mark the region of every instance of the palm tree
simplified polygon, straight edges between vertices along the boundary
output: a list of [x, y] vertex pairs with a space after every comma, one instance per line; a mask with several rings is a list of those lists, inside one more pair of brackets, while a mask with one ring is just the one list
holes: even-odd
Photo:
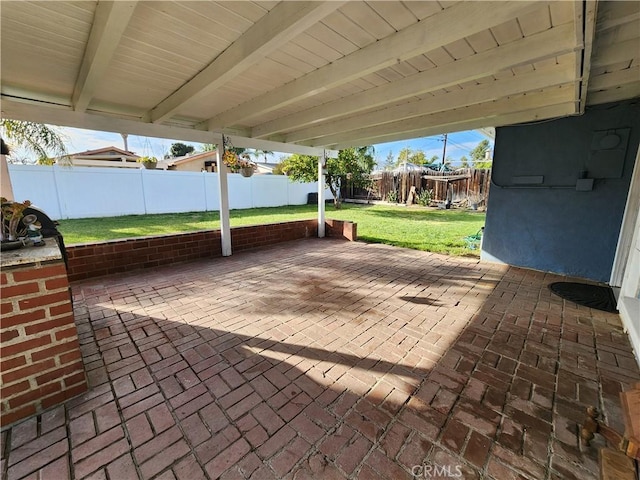
[[254, 151], [249, 153], [254, 156], [257, 161], [260, 156], [264, 156], [265, 162], [265, 163], [269, 163], [268, 162], [267, 156], [274, 153], [273, 151], [254, 149]]
[[[36, 154], [38, 158], [38, 163], [48, 163], [50, 157], [47, 152], [51, 151], [53, 157], [57, 156], [61, 158], [67, 154], [62, 135], [52, 128], [46, 125], [32, 122], [4, 119], [0, 119], [0, 125], [7, 139], [12, 141], [15, 146], [21, 146]], [[2, 174], [1, 192], [3, 197], [13, 201], [13, 191], [11, 183], [10, 176], [5, 155], [9, 153], [10, 149], [6, 148], [3, 141], [3, 149], [0, 162], [0, 170]]]
[[62, 157], [67, 154], [63, 135], [50, 126], [33, 122], [5, 119], [1, 119], [0, 124], [8, 140], [12, 141], [14, 147], [16, 146], [23, 147], [37, 156], [38, 163], [48, 163], [51, 157]]

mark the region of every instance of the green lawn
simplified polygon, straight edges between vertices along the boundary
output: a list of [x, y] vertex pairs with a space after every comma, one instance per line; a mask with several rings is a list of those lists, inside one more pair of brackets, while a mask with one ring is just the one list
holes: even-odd
[[[329, 204], [326, 209], [327, 218], [352, 221], [358, 224], [358, 236], [361, 241], [381, 243], [434, 252], [456, 255], [478, 254], [478, 250], [468, 250], [464, 237], [475, 234], [484, 225], [485, 213], [456, 210], [439, 210], [400, 206], [344, 204], [342, 210], [336, 210]], [[138, 215], [104, 218], [60, 220], [60, 229], [67, 245], [96, 241], [219, 228], [219, 212], [192, 212], [176, 214]], [[236, 210], [230, 212], [231, 226], [251, 225], [301, 219], [316, 218], [318, 208], [313, 205]]]

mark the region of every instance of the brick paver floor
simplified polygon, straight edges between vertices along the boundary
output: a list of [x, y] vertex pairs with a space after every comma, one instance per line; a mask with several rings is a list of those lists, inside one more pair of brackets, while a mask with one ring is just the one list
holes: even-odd
[[596, 404], [614, 427], [621, 427], [618, 392], [640, 379], [639, 371], [618, 316], [580, 307], [551, 295], [546, 284], [564, 277], [380, 245], [312, 239], [197, 263], [82, 282], [73, 286], [75, 310], [91, 390], [64, 405], [27, 420], [2, 433], [2, 474], [7, 479], [180, 479], [387, 479], [474, 478], [515, 479], [597, 479], [597, 450], [580, 445], [577, 429], [586, 405]]

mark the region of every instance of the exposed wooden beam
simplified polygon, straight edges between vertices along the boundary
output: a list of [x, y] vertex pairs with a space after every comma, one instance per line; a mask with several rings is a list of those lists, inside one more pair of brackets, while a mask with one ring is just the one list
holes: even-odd
[[[565, 87], [555, 87], [544, 91], [480, 104], [458, 109], [403, 120], [326, 137], [305, 143], [312, 146], [321, 146], [348, 143], [354, 144], [356, 139], [392, 138], [396, 135], [402, 135], [419, 131], [432, 127], [442, 127], [449, 124], [459, 123], [475, 119], [487, 119], [486, 124], [477, 126], [494, 126], [490, 120], [495, 116], [537, 109], [541, 107], [572, 101], [573, 89]], [[420, 135], [416, 135], [407, 138], [415, 138]]]
[[91, 30], [72, 96], [72, 103], [76, 111], [81, 112], [86, 110], [98, 86], [104, 79], [112, 58], [123, 34], [128, 25], [136, 6], [137, 1], [100, 1], [97, 5]]
[[405, 140], [455, 132], [465, 131], [484, 128], [490, 125], [497, 127], [512, 125], [549, 119], [568, 116], [574, 113], [574, 104], [572, 100], [564, 103], [543, 107], [528, 111], [511, 113], [489, 118], [480, 118], [463, 121], [435, 127], [428, 127], [422, 130], [417, 130], [412, 132], [396, 134], [371, 138], [364, 138], [345, 143], [332, 145], [331, 148], [338, 149], [342, 149], [369, 144]]
[[355, 79], [455, 41], [546, 6], [546, 2], [529, 2], [510, 1], [493, 4], [486, 2], [461, 2], [389, 36], [384, 38], [280, 87], [241, 105], [219, 114], [208, 121], [209, 130], [225, 127], [285, 106], [305, 98], [349, 82]]
[[591, 61], [596, 24], [598, 0], [585, 0], [584, 5], [584, 10], [583, 14], [579, 16], [577, 20], [583, 20], [582, 24], [583, 32], [582, 36], [584, 46], [578, 61], [580, 69], [579, 74], [580, 81], [579, 86], [579, 113], [584, 113], [585, 109], [591, 69]]
[[279, 3], [199, 73], [151, 110], [149, 116], [152, 122], [159, 123], [170, 117], [187, 102], [213, 91], [244, 72], [267, 55], [291, 40], [340, 7], [345, 2], [339, 1], [313, 2], [292, 2], [284, 1]]
[[[177, 140], [220, 144], [222, 140], [222, 134], [213, 132], [168, 125], [155, 124], [139, 120], [120, 118], [103, 114], [72, 111], [71, 107], [65, 106], [47, 105], [37, 102], [17, 101], [2, 95], [2, 118], [8, 118], [18, 120], [24, 120], [55, 125], [121, 133]], [[232, 136], [234, 145], [238, 146], [289, 153], [297, 153], [317, 156], [323, 154], [327, 149], [293, 144], [288, 144], [236, 136]], [[336, 156], [338, 152], [328, 151], [327, 156]]]
[[382, 124], [391, 123], [396, 121], [464, 107], [510, 96], [543, 89], [554, 86], [566, 84], [574, 81], [573, 69], [563, 65], [558, 65], [534, 72], [475, 86], [425, 99], [368, 112], [342, 119], [337, 119], [291, 133], [285, 136], [285, 142], [299, 142], [328, 135], [332, 135], [336, 132], [342, 133]]
[[496, 72], [527, 63], [531, 63], [571, 52], [576, 48], [571, 24], [565, 24], [478, 54], [392, 82], [294, 114], [262, 124], [253, 128], [251, 134], [255, 138], [264, 138], [274, 134], [343, 116], [352, 114], [378, 106], [488, 76]]

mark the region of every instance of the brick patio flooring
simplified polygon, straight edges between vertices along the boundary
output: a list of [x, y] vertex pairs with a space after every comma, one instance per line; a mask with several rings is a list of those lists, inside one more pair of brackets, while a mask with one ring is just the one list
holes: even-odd
[[312, 239], [192, 264], [82, 282], [73, 286], [76, 317], [91, 391], [2, 433], [2, 478], [123, 480], [141, 478], [194, 480], [201, 478], [374, 479], [435, 478], [434, 470], [460, 478], [529, 479], [593, 479], [597, 477], [597, 449], [581, 446], [577, 435], [585, 405], [596, 404], [613, 426], [621, 427], [618, 392], [640, 378], [640, 374], [618, 316], [580, 307], [551, 295], [546, 285], [564, 277], [380, 245]]

